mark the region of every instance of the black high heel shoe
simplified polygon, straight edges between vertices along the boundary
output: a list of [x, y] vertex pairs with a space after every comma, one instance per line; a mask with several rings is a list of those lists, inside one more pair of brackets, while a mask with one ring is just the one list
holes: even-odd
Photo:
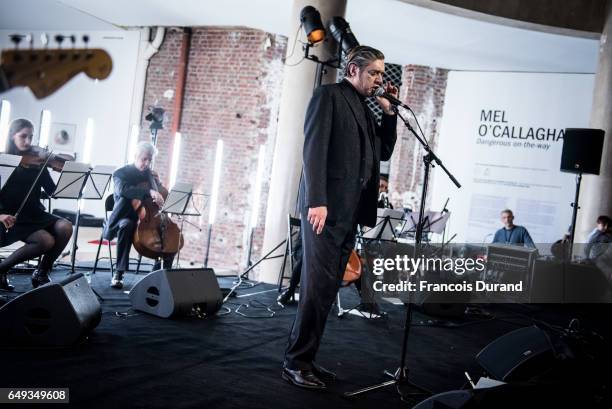
[[33, 288], [36, 288], [42, 285], [49, 283], [51, 280], [50, 280], [48, 272], [46, 272], [37, 270], [32, 274], [31, 281]]
[[3, 273], [1, 274], [0, 275], [0, 290], [9, 291], [14, 291], [15, 287], [9, 283], [8, 277], [8, 273]]

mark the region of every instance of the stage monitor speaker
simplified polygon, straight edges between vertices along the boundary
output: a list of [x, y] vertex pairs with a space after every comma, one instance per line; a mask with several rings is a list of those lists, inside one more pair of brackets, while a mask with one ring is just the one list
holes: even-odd
[[452, 293], [414, 292], [414, 298], [413, 305], [416, 310], [430, 316], [436, 317], [453, 318], [457, 318], [463, 316], [465, 313], [469, 299], [469, 293], [458, 292]]
[[544, 331], [534, 325], [513, 331], [498, 338], [481, 350], [476, 357], [477, 362], [495, 379], [507, 382], [516, 381], [526, 381], [544, 372], [552, 367], [555, 359], [550, 339]]
[[551, 385], [518, 383], [519, 384], [503, 384], [498, 386], [448, 391], [434, 395], [418, 403], [413, 409], [514, 409], [524, 407], [591, 407], [585, 404], [585, 397], [572, 388], [561, 388], [556, 384]]
[[180, 315], [190, 315], [195, 307], [202, 313], [208, 315], [215, 314], [222, 306], [222, 294], [213, 269], [205, 268], [203, 269], [164, 269], [151, 272], [135, 285], [129, 294], [134, 309], [164, 318]]
[[83, 274], [78, 273], [70, 276], [61, 282], [46, 284], [23, 294], [15, 298], [0, 308], [0, 343], [8, 345], [23, 346], [49, 346], [53, 347], [73, 345], [82, 339], [99, 324], [101, 317], [101, 306]]
[[593, 174], [598, 175], [600, 170], [600, 165], [603, 147], [605, 131], [600, 129], [580, 128], [567, 128], [565, 130], [560, 169], [561, 171], [574, 173]]

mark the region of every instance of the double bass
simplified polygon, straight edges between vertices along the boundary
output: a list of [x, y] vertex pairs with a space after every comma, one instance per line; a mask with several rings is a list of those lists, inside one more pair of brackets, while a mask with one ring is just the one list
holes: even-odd
[[[184, 243], [182, 234], [178, 226], [170, 217], [167, 213], [162, 212], [158, 205], [154, 203], [152, 198], [148, 197], [143, 200], [135, 199], [132, 200], [132, 206], [138, 216], [138, 223], [134, 233], [133, 241], [133, 245], [137, 252], [143, 256], [149, 258], [156, 259], [175, 254], [183, 247]], [[164, 188], [156, 177], [149, 170], [149, 180], [141, 183], [138, 187], [159, 192], [165, 200], [168, 195], [168, 191]]]

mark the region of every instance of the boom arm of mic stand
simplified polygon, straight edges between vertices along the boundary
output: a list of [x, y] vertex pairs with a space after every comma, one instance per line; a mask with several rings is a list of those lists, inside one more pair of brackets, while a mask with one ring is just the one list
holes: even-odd
[[400, 113], [398, 108], [396, 106], [394, 109], [399, 118], [403, 121], [408, 130], [413, 134], [426, 151], [431, 161], [435, 162], [439, 166], [441, 167], [453, 183], [460, 189], [461, 185], [451, 172], [446, 168], [442, 162], [432, 150], [426, 141], [422, 137], [418, 135], [410, 124], [408, 120], [403, 117]]

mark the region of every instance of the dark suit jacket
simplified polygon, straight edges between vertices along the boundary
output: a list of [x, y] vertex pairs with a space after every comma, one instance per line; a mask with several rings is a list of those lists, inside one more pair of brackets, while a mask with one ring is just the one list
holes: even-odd
[[[374, 118], [370, 122], [366, 118], [358, 92], [345, 80], [339, 83], [321, 86], [315, 90], [307, 110], [304, 127], [305, 139], [303, 153], [304, 164], [302, 181], [300, 187], [300, 208], [304, 217], [309, 207], [327, 206], [328, 212], [326, 224], [332, 227], [338, 223], [350, 228], [356, 217], [357, 223], [367, 226], [373, 226], [376, 221], [378, 192], [379, 188], [380, 160], [390, 160], [396, 140], [396, 125], [397, 119], [395, 115], [383, 115], [381, 126], [375, 125]], [[373, 138], [374, 162], [372, 174], [362, 197], [362, 188], [365, 160], [364, 145], [371, 142], [368, 138]], [[368, 108], [367, 115], [372, 115]]]
[[116, 236], [120, 219], [129, 218], [133, 220], [137, 219], [136, 212], [132, 209], [131, 199], [143, 199], [150, 196], [148, 189], [140, 188], [136, 186], [145, 181], [149, 181], [150, 175], [150, 171], [146, 170], [142, 172], [136, 168], [133, 164], [129, 164], [118, 169], [113, 173], [114, 191], [114, 197], [115, 203], [111, 214], [106, 224], [104, 236], [107, 240], [111, 240]]

